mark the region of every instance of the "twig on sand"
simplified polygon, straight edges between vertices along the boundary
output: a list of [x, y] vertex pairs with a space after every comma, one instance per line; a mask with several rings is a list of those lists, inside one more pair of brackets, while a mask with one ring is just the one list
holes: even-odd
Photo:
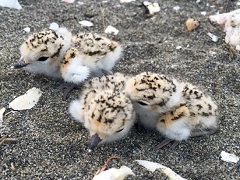
[[105, 17], [104, 10], [102, 6], [102, 3], [100, 3], [100, 7], [102, 15], [103, 31], [106, 29], [105, 22]]
[[0, 146], [4, 144], [5, 143], [15, 143], [19, 140], [16, 138], [7, 138], [7, 135], [4, 135], [4, 136], [0, 138]]
[[102, 167], [102, 168], [98, 170], [95, 174], [96, 175], [97, 175], [102, 172], [106, 170], [109, 163], [114, 159], [121, 158], [117, 155], [114, 155], [108, 158], [108, 159]]
[[16, 169], [13, 162], [12, 161], [10, 165], [10, 169], [13, 173]]

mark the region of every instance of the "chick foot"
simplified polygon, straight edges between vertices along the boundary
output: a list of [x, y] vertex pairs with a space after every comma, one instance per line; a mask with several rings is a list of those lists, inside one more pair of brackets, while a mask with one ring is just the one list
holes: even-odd
[[61, 90], [64, 90], [62, 97], [62, 100], [66, 101], [68, 95], [72, 90], [77, 88], [77, 85], [73, 83], [65, 82], [64, 82], [60, 84], [57, 88]]
[[220, 130], [217, 128], [212, 128], [212, 129], [196, 130], [192, 132], [191, 133], [190, 137], [196, 137], [208, 135], [212, 135], [218, 132]]
[[170, 149], [174, 149], [179, 143], [180, 145], [180, 141], [177, 141], [170, 139], [167, 138], [165, 139], [160, 143], [156, 146], [156, 149], [161, 149], [171, 143], [172, 143], [172, 146], [171, 144]]

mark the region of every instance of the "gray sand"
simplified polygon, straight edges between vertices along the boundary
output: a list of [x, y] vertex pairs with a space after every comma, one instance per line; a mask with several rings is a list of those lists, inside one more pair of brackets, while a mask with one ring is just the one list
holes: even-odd
[[[17, 144], [5, 144], [0, 147], [0, 179], [91, 179], [96, 172], [111, 155], [118, 154], [121, 158], [111, 162], [109, 167], [118, 167], [125, 165], [132, 168], [137, 177], [130, 176], [125, 179], [168, 179], [159, 171], [152, 173], [138, 165], [134, 160], [140, 159], [158, 162], [173, 169], [183, 177], [190, 179], [240, 179], [240, 164], [228, 163], [221, 160], [220, 155], [222, 150], [240, 156], [240, 129], [239, 122], [240, 92], [239, 60], [229, 53], [228, 47], [225, 43], [223, 29], [219, 26], [209, 22], [208, 15], [214, 14], [222, 9], [224, 1], [218, 0], [201, 1], [198, 5], [195, 0], [183, 0], [179, 1], [165, 0], [160, 2], [161, 11], [151, 18], [147, 18], [140, 2], [136, 2], [119, 5], [119, 1], [113, 0], [102, 5], [104, 16], [101, 12], [100, 4], [93, 0], [82, 0], [83, 5], [69, 4], [63, 3], [59, 0], [26, 0], [19, 3], [23, 6], [23, 10], [18, 10], [0, 7], [0, 38], [1, 92], [0, 96], [1, 102], [0, 106], [5, 107], [16, 97], [23, 94], [32, 87], [40, 88], [44, 93], [37, 105], [29, 110], [14, 112], [7, 108], [4, 118], [5, 129], [2, 133], [19, 140]], [[60, 81], [40, 76], [35, 76], [23, 71], [11, 70], [10, 66], [19, 59], [19, 46], [28, 35], [23, 29], [29, 26], [34, 33], [47, 28], [53, 22], [65, 26], [75, 33], [79, 31], [89, 31], [101, 33], [108, 24], [117, 28], [120, 32], [117, 37], [124, 46], [124, 56], [114, 69], [114, 72], [121, 72], [129, 74], [136, 74], [143, 71], [150, 71], [164, 73], [184, 81], [188, 81], [201, 87], [213, 97], [219, 105], [221, 115], [220, 132], [208, 137], [193, 138], [181, 143], [176, 149], [171, 150], [167, 147], [160, 150], [153, 149], [164, 138], [159, 133], [150, 131], [144, 132], [137, 132], [134, 128], [125, 139], [109, 144], [101, 145], [92, 153], [87, 153], [88, 141], [88, 132], [79, 124], [73, 121], [68, 114], [67, 110], [70, 101], [78, 97], [80, 90], [75, 90], [66, 101], [62, 101], [61, 94], [56, 88]], [[190, 16], [200, 21], [200, 26], [192, 32], [188, 32], [185, 27], [185, 22]], [[81, 20], [91, 20], [95, 26], [89, 28], [83, 27], [77, 22]], [[214, 42], [206, 35], [209, 31], [220, 37], [218, 42]], [[16, 171], [9, 170], [11, 162], [15, 165]], [[173, 6], [181, 6], [179, 11], [174, 10]], [[207, 11], [207, 16], [201, 15], [201, 11]], [[176, 50], [176, 46], [182, 46], [181, 50]]]

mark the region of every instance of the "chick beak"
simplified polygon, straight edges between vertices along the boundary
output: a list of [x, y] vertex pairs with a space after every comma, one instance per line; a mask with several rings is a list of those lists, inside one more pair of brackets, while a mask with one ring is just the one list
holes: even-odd
[[94, 150], [96, 147], [102, 140], [99, 136], [100, 135], [96, 134], [92, 136], [91, 139], [90, 145], [89, 148], [90, 150]]
[[26, 63], [22, 57], [18, 62], [11, 67], [11, 68], [16, 69], [22, 68], [28, 65], [30, 63]]

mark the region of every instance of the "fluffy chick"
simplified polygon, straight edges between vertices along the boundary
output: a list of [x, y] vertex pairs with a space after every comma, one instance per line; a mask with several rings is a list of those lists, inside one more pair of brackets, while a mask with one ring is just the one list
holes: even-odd
[[95, 33], [81, 33], [73, 36], [72, 41], [72, 46], [66, 53], [66, 55], [61, 64], [61, 75], [66, 82], [74, 83], [64, 92], [63, 96], [65, 100], [67, 95], [72, 89], [74, 84], [79, 84], [86, 80], [88, 77], [101, 76], [107, 74], [111, 74], [111, 70], [115, 64], [120, 58], [122, 53], [122, 48], [118, 43], [107, 38], [99, 35]]
[[[145, 72], [135, 76], [127, 81], [125, 91], [126, 95], [131, 99], [141, 124], [148, 128], [157, 128], [157, 130], [167, 138], [159, 146], [160, 148], [168, 144], [173, 140], [177, 142], [188, 139], [190, 137], [200, 136], [215, 133], [218, 125], [218, 108], [211, 98], [205, 94], [195, 86], [189, 83], [181, 83], [174, 79], [171, 79], [163, 75], [155, 73]], [[177, 143], [173, 143], [174, 147]]]
[[91, 138], [90, 149], [94, 149], [100, 142], [102, 143], [111, 141], [119, 139], [123, 137], [127, 134], [134, 123], [135, 119], [135, 113], [133, 110], [133, 106], [131, 103], [130, 99], [126, 97], [124, 93], [120, 92], [125, 88], [126, 79], [129, 77], [119, 73], [114, 73], [116, 74], [99, 77], [95, 77], [85, 84], [85, 87], [81, 94], [80, 99], [72, 101], [69, 108], [69, 111], [72, 117], [77, 121], [82, 123], [88, 130], [90, 134]]
[[92, 150], [101, 142], [101, 143], [113, 141], [119, 139], [123, 137], [127, 134], [134, 123], [134, 114], [133, 107], [130, 100], [123, 93], [115, 92], [111, 90], [107, 90], [103, 91], [90, 89], [92, 90], [85, 91], [80, 100], [76, 100], [71, 103], [69, 109], [70, 113], [75, 119], [83, 124], [90, 134], [91, 140], [89, 148]]
[[156, 122], [160, 114], [166, 112], [170, 109], [178, 104], [182, 101], [181, 89], [182, 85], [177, 80], [168, 78], [164, 75], [148, 72], [143, 72], [131, 78], [127, 81], [125, 91], [126, 95], [130, 98], [134, 106], [134, 109], [138, 115], [138, 118], [141, 124], [148, 128], [156, 128]]
[[113, 73], [115, 74], [98, 77], [95, 77], [91, 79], [87, 82], [85, 83], [84, 88], [80, 96], [80, 99], [72, 101], [71, 104], [75, 104], [73, 103], [77, 104], [71, 107], [73, 108], [69, 108], [70, 112], [70, 113], [77, 121], [82, 122], [84, 118], [81, 110], [80, 112], [79, 109], [83, 109], [83, 108], [88, 106], [91, 99], [95, 99], [94, 98], [99, 92], [107, 90], [110, 90], [114, 92], [121, 92], [124, 90], [126, 83], [126, 82], [129, 77], [121, 73]]
[[163, 147], [172, 141], [176, 141], [175, 145], [179, 142], [183, 140], [187, 140], [189, 137], [193, 137], [213, 134], [217, 131], [218, 127], [218, 107], [209, 96], [205, 95], [196, 87], [189, 83], [186, 83], [182, 90], [183, 96], [185, 99], [184, 103], [181, 104], [174, 109], [167, 112], [163, 114], [161, 114], [157, 122], [157, 129], [161, 134], [165, 135], [167, 139], [158, 145], [159, 149]]
[[20, 46], [20, 51], [21, 57], [18, 63], [14, 64], [12, 68], [16, 69], [20, 68], [24, 68], [24, 69], [33, 73], [39, 74], [43, 74], [50, 77], [61, 78], [60, 68], [61, 60], [65, 57], [66, 51], [70, 48], [71, 44], [71, 40], [72, 34], [65, 28], [59, 28], [59, 30], [55, 32], [56, 31], [50, 30], [42, 31], [38, 33], [35, 33], [29, 36], [25, 42]]
[[122, 49], [121, 45], [116, 42], [111, 40], [96, 33], [80, 33], [78, 34], [72, 38], [73, 47], [75, 47], [79, 52], [78, 56], [74, 57], [73, 60], [81, 61], [83, 65], [87, 66], [91, 71], [91, 73], [95, 76], [112, 73], [111, 72], [111, 70], [120, 58], [122, 54], [123, 49]]
[[72, 47], [66, 53], [66, 55], [61, 64], [61, 74], [65, 81], [70, 82], [77, 84], [81, 83], [84, 80], [88, 78], [91, 72], [91, 76], [100, 76], [105, 74], [109, 74], [111, 70], [114, 66], [116, 62], [120, 59], [122, 52], [122, 48], [118, 43], [107, 38], [99, 35], [95, 33], [80, 33], [75, 36], [73, 36], [72, 41]]

